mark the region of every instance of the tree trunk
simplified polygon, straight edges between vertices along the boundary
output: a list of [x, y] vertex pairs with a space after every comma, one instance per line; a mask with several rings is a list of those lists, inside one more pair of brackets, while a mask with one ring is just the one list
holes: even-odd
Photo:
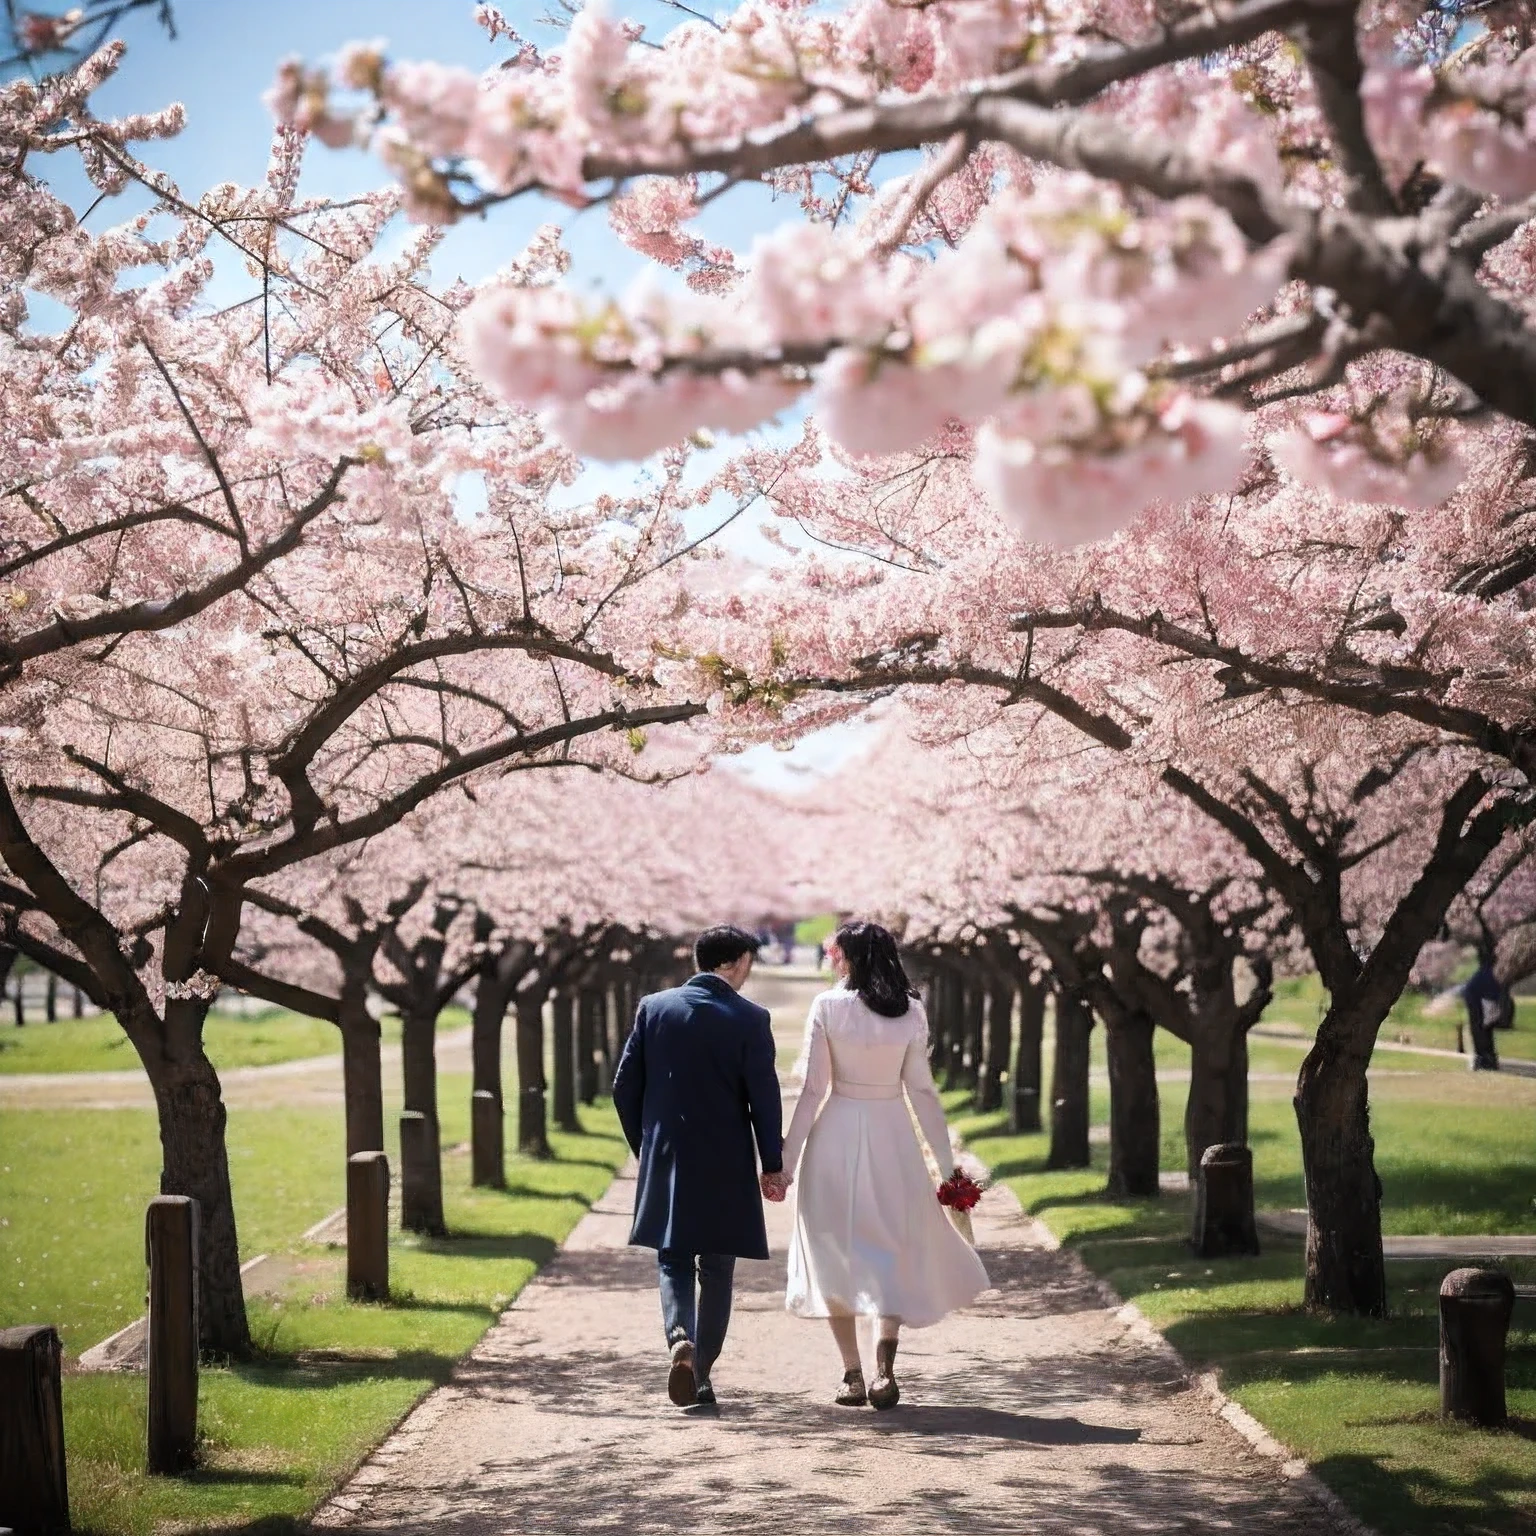
[[639, 993], [637, 979], [632, 972], [624, 972], [616, 981], [617, 1033], [617, 1050], [614, 1065], [623, 1051], [633, 1030], [634, 1017], [637, 1010]]
[[1037, 982], [1024, 982], [1020, 991], [1019, 1027], [1011, 1081], [1011, 1129], [1017, 1133], [1037, 1133], [1041, 1131], [1042, 1043], [1045, 1003], [1045, 987]]
[[516, 1013], [516, 1050], [519, 1084], [518, 1148], [523, 1154], [543, 1158], [553, 1155], [548, 1141], [546, 1112], [546, 1085], [544, 1060], [543, 996], [525, 996], [518, 997]]
[[402, 1051], [405, 1110], [425, 1116], [426, 1132], [401, 1145], [402, 1226], [406, 1230], [441, 1236], [447, 1232], [442, 1199], [441, 1148], [437, 1098], [436, 1041], [436, 1016], [431, 1006], [411, 1003], [402, 1010]]
[[947, 1060], [947, 1010], [948, 992], [947, 979], [944, 972], [938, 971], [933, 974], [929, 984], [929, 996], [926, 1009], [929, 1023], [929, 1062], [931, 1072], [937, 1081], [944, 1064]]
[[58, 977], [50, 971], [46, 977], [45, 992], [45, 1017], [47, 1022], [52, 1023], [57, 1022], [58, 1014], [57, 1007]]
[[946, 1047], [944, 1087], [951, 1090], [965, 1087], [965, 1053], [968, 1018], [967, 1005], [967, 988], [961, 976], [956, 972], [948, 978], [946, 986]]
[[236, 1359], [249, 1358], [251, 1345], [240, 1274], [239, 1249], [230, 1183], [226, 1139], [227, 1117], [216, 1072], [199, 1046], [191, 1059], [170, 1061], [152, 1055], [144, 1062], [156, 1098], [163, 1163], [159, 1193], [196, 1198], [200, 1209], [199, 1287], [200, 1344], [205, 1354]]
[[26, 1025], [24, 988], [25, 980], [25, 973], [13, 971], [11, 980], [14, 990], [13, 1002], [14, 1006], [14, 1024], [19, 1028]]
[[1051, 1142], [1046, 1164], [1049, 1169], [1084, 1168], [1090, 1166], [1089, 1133], [1089, 1045], [1093, 1018], [1086, 1005], [1063, 989], [1057, 989], [1055, 1007], [1055, 1048], [1052, 1089]]
[[1160, 1119], [1153, 1042], [1155, 1024], [1148, 1014], [1127, 1008], [1126, 1017], [1112, 1028], [1105, 1026], [1110, 1090], [1111, 1144], [1107, 1194], [1116, 1197], [1149, 1198], [1159, 1195]]
[[563, 987], [552, 993], [551, 1006], [553, 1042], [553, 1112], [556, 1126], [563, 1131], [573, 1133], [580, 1131], [577, 1107], [574, 1009], [570, 989]]
[[1192, 1187], [1197, 1179], [1200, 1162], [1207, 1146], [1248, 1142], [1248, 1049], [1246, 1032], [1234, 1022], [1229, 1028], [1196, 1025], [1191, 1038], [1191, 1076], [1184, 1118], [1187, 1164]]
[[384, 1150], [384, 1121], [381, 1056], [381, 1032], [379, 1022], [370, 1016], [365, 1007], [348, 1007], [344, 991], [339, 1022], [342, 1044], [347, 1154]]
[[983, 1112], [997, 1111], [1002, 1105], [1003, 1080], [1008, 1070], [1011, 1041], [1014, 997], [1012, 989], [1006, 982], [996, 979], [989, 990], [986, 1002], [986, 1016], [981, 1069], [977, 1094], [977, 1108]]
[[964, 1043], [962, 1077], [962, 1086], [974, 1094], [979, 1091], [983, 1066], [985, 1034], [986, 990], [981, 978], [974, 976], [964, 986]]
[[476, 1185], [495, 1188], [505, 1187], [503, 1144], [498, 1128], [503, 1109], [502, 1052], [503, 1024], [512, 989], [492, 964], [483, 968], [477, 981], [472, 1021], [472, 1093], [489, 1093], [495, 1109], [484, 1117], [472, 1116], [472, 1179]]
[[595, 1103], [598, 1093], [599, 1078], [597, 1057], [600, 1016], [598, 1009], [600, 995], [590, 983], [581, 986], [577, 994], [577, 1087], [581, 1103], [588, 1105]]
[[1370, 1133], [1365, 1060], [1344, 1055], [1328, 1038], [1330, 1022], [1326, 1017], [1315, 1044], [1302, 1065], [1294, 1103], [1299, 1124], [1309, 1217], [1308, 1222], [1304, 1300], [1309, 1307], [1367, 1316], [1385, 1316], [1387, 1301], [1380, 1217], [1380, 1184], [1373, 1165], [1374, 1142]]
[[81, 1019], [84, 1015], [84, 995], [80, 987], [72, 987], [72, 1014], [75, 1019]]
[[624, 1042], [622, 1001], [618, 980], [611, 980], [602, 987], [600, 994], [602, 1028], [602, 1076], [599, 1091], [606, 1096], [611, 1096], [613, 1079]]

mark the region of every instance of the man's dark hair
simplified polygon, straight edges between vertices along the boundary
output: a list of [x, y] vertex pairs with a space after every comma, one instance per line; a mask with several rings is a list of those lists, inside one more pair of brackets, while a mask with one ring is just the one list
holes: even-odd
[[710, 928], [701, 933], [695, 941], [693, 953], [697, 970], [701, 973], [712, 972], [739, 959], [743, 955], [749, 953], [755, 956], [761, 947], [759, 939], [749, 932], [733, 925], [718, 925]]

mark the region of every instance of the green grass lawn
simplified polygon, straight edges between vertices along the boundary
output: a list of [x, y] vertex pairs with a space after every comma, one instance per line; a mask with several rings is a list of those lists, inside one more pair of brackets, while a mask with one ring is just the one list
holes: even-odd
[[818, 945], [824, 943], [837, 929], [837, 917], [833, 914], [823, 914], [801, 920], [795, 925], [795, 943], [802, 945]]
[[[201, 1461], [196, 1473], [181, 1479], [150, 1478], [142, 1472], [144, 1399], [142, 1377], [68, 1375], [64, 1386], [73, 1527], [88, 1536], [118, 1536], [258, 1525], [264, 1536], [285, 1532], [361, 1458], [478, 1338], [607, 1185], [626, 1154], [610, 1105], [583, 1110], [584, 1135], [553, 1137], [557, 1159], [544, 1163], [509, 1157], [506, 1193], [470, 1189], [467, 1155], [445, 1156], [445, 1195], [452, 1238], [436, 1241], [394, 1236], [391, 1258], [395, 1302], [387, 1307], [346, 1302], [342, 1254], [298, 1242], [301, 1232], [344, 1201], [343, 1129], [339, 1108], [232, 1110], [228, 1135], [243, 1255], [278, 1254], [290, 1278], [281, 1300], [253, 1299], [249, 1309], [261, 1356], [251, 1365], [204, 1371], [200, 1397]], [[142, 1208], [156, 1189], [159, 1161], [154, 1119], [148, 1110], [7, 1110], [0, 1142], [0, 1324], [54, 1321], [73, 1356], [142, 1312]], [[440, 1082], [445, 1148], [468, 1137], [469, 1078], [452, 1074]]]
[[[117, 1021], [109, 1015], [51, 1023], [31, 1023], [19, 1029], [12, 1025], [0, 1025], [0, 1074], [139, 1070], [139, 1060]], [[205, 1029], [206, 1050], [216, 1069], [266, 1065], [340, 1052], [340, 1038], [333, 1024], [280, 1010], [272, 1010], [250, 1017], [216, 1011], [210, 1013]], [[458, 1028], [470, 1022], [466, 1009], [446, 1008], [438, 1021], [440, 1029]], [[399, 1017], [391, 1015], [381, 1021], [384, 1040], [394, 1042], [400, 1039]]]
[[[1458, 1026], [1465, 1021], [1465, 1006], [1458, 1000], [1439, 1005], [1430, 1012], [1433, 999], [1421, 993], [1407, 992], [1402, 996], [1383, 1025], [1378, 1038], [1384, 1042], [1456, 1051]], [[1316, 974], [1276, 981], [1275, 996], [1262, 1020], [1265, 1027], [1299, 1030], [1310, 1036], [1314, 1033], [1326, 1005], [1326, 995]], [[1516, 997], [1515, 1025], [1511, 1030], [1495, 1032], [1498, 1053], [1517, 1059], [1536, 1060], [1536, 997]]]
[[[1375, 1529], [1410, 1536], [1510, 1536], [1536, 1528], [1536, 1304], [1520, 1304], [1508, 1372], [1513, 1430], [1493, 1435], [1437, 1422], [1437, 1291], [1450, 1264], [1388, 1263], [1394, 1315], [1388, 1321], [1328, 1320], [1302, 1311], [1302, 1244], [1264, 1236], [1264, 1255], [1252, 1260], [1200, 1261], [1187, 1248], [1188, 1196], [1123, 1204], [1102, 1197], [1108, 1148], [1097, 1144], [1091, 1170], [1045, 1173], [1046, 1136], [1010, 1136], [1003, 1117], [967, 1115], [959, 1096], [950, 1095], [957, 1123], [976, 1152], [1040, 1219], [1164, 1331], [1194, 1369], [1217, 1371], [1225, 1390], [1300, 1455]], [[1457, 1063], [1382, 1053], [1372, 1074], [1372, 1114], [1387, 1233], [1534, 1233], [1536, 1082], [1466, 1073]], [[1251, 1125], [1258, 1204], [1282, 1208], [1303, 1205], [1298, 1139], [1287, 1080], [1263, 1081], [1263, 1073], [1293, 1074], [1303, 1046], [1255, 1040]], [[1162, 1086], [1162, 1166], [1182, 1169], [1182, 1085]], [[1159, 1067], [1175, 1071], [1188, 1060], [1181, 1047], [1159, 1036]], [[1536, 1260], [1511, 1264], [1522, 1284], [1536, 1281]], [[1107, 1117], [1107, 1090], [1094, 1088], [1095, 1123]]]

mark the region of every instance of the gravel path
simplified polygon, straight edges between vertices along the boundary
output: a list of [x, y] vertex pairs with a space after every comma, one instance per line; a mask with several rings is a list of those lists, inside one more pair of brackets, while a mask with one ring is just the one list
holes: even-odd
[[985, 1536], [1262, 1531], [1268, 1536], [1325, 1536], [1333, 1520], [1214, 1413], [1169, 1354], [1123, 1324], [1075, 1258], [1052, 1249], [1006, 1188], [990, 1191], [977, 1215], [977, 1238], [998, 1290], [933, 1329], [908, 1334], [900, 1355], [904, 1402], [891, 1414], [836, 1409], [829, 1399], [841, 1371], [824, 1326], [795, 1320], [782, 1311], [786, 1210], [770, 1208], [773, 1261], [739, 1266], [736, 1319], [715, 1379], [720, 1408], [679, 1411], [667, 1404], [653, 1257], [625, 1246], [634, 1184], [624, 1175], [445, 1387], [429, 1397], [315, 1519], [321, 1528], [459, 1536], [594, 1532], [647, 1536], [686, 1531], [812, 1536], [843, 1532]]

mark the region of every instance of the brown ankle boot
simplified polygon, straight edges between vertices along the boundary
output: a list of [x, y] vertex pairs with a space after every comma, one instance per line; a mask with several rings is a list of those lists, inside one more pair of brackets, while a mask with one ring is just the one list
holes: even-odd
[[894, 1374], [894, 1362], [897, 1350], [897, 1339], [880, 1339], [876, 1348], [876, 1373], [868, 1392], [868, 1400], [871, 1406], [879, 1410], [886, 1410], [896, 1406], [900, 1398], [900, 1389]]

